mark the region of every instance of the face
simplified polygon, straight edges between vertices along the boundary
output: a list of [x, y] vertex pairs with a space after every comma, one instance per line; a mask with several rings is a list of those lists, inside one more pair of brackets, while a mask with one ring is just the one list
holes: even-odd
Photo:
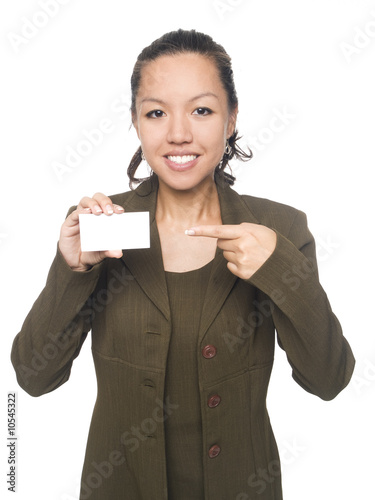
[[203, 183], [213, 181], [215, 167], [219, 164], [224, 152], [226, 141], [235, 131], [236, 111], [229, 112], [227, 97], [215, 64], [209, 59], [198, 54], [188, 53], [171, 56], [162, 56], [146, 65], [142, 71], [140, 86], [136, 100], [136, 113], [133, 117], [133, 122], [140, 140], [143, 152], [148, 163], [159, 178], [159, 184], [163, 183], [176, 190], [188, 190], [196, 188]]

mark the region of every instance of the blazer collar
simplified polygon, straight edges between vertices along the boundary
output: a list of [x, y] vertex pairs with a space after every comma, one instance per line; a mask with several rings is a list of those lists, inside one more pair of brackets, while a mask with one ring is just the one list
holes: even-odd
[[[143, 290], [149, 298], [159, 309], [168, 321], [170, 317], [169, 302], [160, 242], [155, 216], [158, 185], [157, 178], [143, 182], [133, 193], [128, 193], [123, 204], [125, 211], [150, 211], [150, 248], [146, 249], [124, 250], [122, 258]], [[219, 311], [238, 278], [229, 271], [222, 250], [217, 249], [215, 258], [212, 265], [211, 273], [207, 288], [205, 300], [203, 305], [199, 337], [202, 338]], [[241, 196], [231, 188], [227, 183], [217, 182], [217, 187], [223, 224], [239, 224], [243, 222], [259, 223]]]

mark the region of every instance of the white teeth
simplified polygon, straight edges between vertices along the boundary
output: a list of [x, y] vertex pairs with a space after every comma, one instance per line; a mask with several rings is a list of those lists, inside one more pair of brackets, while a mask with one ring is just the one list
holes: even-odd
[[187, 163], [197, 158], [197, 156], [195, 155], [185, 155], [183, 156], [168, 156], [168, 158], [169, 160], [175, 162], [173, 163], [182, 164]]

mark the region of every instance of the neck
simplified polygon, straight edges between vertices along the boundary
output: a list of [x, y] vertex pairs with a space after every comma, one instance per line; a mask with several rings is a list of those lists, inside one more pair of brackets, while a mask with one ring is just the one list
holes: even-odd
[[186, 228], [200, 224], [214, 223], [212, 221], [221, 221], [219, 199], [216, 186], [213, 178], [192, 189], [181, 191], [172, 189], [165, 184], [159, 181], [159, 185], [156, 212], [156, 218], [158, 222], [168, 223], [169, 227], [176, 226], [182, 226]]

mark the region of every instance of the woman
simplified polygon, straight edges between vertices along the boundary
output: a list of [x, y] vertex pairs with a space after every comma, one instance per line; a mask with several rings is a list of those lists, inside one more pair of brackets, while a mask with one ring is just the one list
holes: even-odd
[[[163, 36], [141, 52], [132, 75], [132, 119], [141, 144], [128, 169], [131, 183], [136, 182], [135, 171], [143, 159], [148, 162], [154, 173], [135, 190], [109, 197], [99, 193], [73, 207], [62, 226], [57, 252], [45, 288], [35, 303], [13, 345], [12, 359], [20, 385], [34, 397], [52, 391], [68, 380], [73, 361], [78, 354], [88, 331], [92, 329], [92, 349], [98, 382], [98, 394], [90, 429], [81, 484], [81, 499], [192, 499], [281, 500], [282, 496], [279, 458], [265, 403], [274, 354], [275, 331], [293, 369], [293, 378], [306, 390], [326, 400], [334, 398], [350, 381], [355, 361], [317, 276], [314, 241], [303, 213], [291, 207], [250, 196], [240, 196], [229, 187], [235, 179], [223, 170], [232, 156], [245, 160], [251, 157], [238, 147], [236, 125], [238, 106], [230, 59], [222, 47], [200, 32], [179, 30]], [[78, 214], [88, 213], [109, 215], [126, 211], [150, 211], [151, 249], [81, 253]]]

